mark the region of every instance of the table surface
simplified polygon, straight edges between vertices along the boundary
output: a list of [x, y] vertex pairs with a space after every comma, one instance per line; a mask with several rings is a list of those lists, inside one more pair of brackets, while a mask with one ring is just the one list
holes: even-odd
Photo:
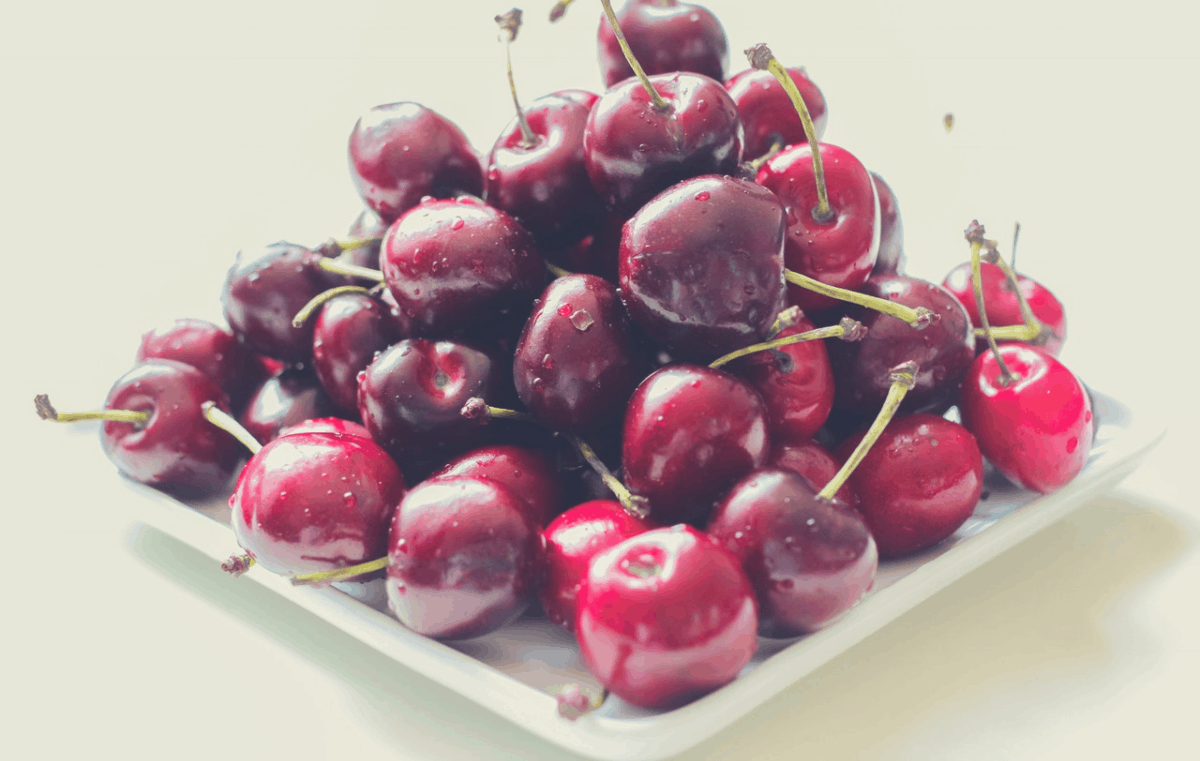
[[[10, 486], [7, 613], [1, 630], [0, 756], [56, 759], [119, 752], [127, 759], [209, 759], [235, 751], [243, 758], [564, 759], [574, 758], [370, 649], [258, 586], [227, 578], [197, 552], [133, 520], [126, 491], [99, 450], [95, 425], [53, 427], [34, 418], [29, 399], [48, 392], [61, 410], [97, 407], [112, 381], [129, 367], [141, 332], [180, 316], [219, 318], [219, 285], [237, 249], [283, 238], [313, 244], [344, 230], [360, 208], [345, 169], [345, 138], [358, 114], [379, 102], [419, 100], [460, 123], [477, 148], [486, 150], [512, 113], [492, 15], [508, 8], [491, 3], [299, 2], [68, 2], [0, 5], [0, 24], [11, 37], [0, 54], [0, 225], [6, 245], [3, 473]], [[1184, 477], [1195, 466], [1196, 366], [1188, 324], [1197, 276], [1195, 99], [1197, 10], [1171, 2], [1093, 3], [1086, 12], [1059, 0], [994, 5], [929, 2], [797, 3], [711, 0], [735, 51], [766, 40], [786, 63], [804, 63], [830, 102], [828, 139], [850, 149], [896, 189], [904, 220], [910, 272], [937, 280], [968, 255], [960, 231], [976, 217], [1008, 248], [1012, 223], [1022, 221], [1019, 268], [1050, 286], [1067, 306], [1071, 328], [1063, 358], [1083, 379], [1172, 426], [1164, 445], [1125, 484], [935, 596], [731, 727], [678, 757], [684, 761], [795, 758], [930, 759], [1182, 757], [1194, 741], [1194, 683], [1200, 675], [1200, 518]], [[553, 28], [544, 20], [549, 1], [530, 7], [513, 55], [523, 100], [566, 87], [600, 88], [593, 47], [598, 4], [587, 0]], [[946, 112], [957, 116], [952, 133], [941, 127]]]

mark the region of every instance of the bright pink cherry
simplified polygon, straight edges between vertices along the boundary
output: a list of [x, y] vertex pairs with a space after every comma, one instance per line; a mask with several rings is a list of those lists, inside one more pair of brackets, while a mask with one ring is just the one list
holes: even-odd
[[[678, 71], [699, 73], [719, 81], [724, 79], [729, 56], [728, 42], [724, 29], [713, 13], [705, 7], [676, 0], [630, 0], [617, 14], [618, 22], [635, 57], [639, 60], [647, 74], [664, 74]], [[608, 20], [602, 15], [598, 32], [600, 69], [605, 86], [610, 88], [621, 81], [634, 76], [634, 72], [624, 55]]]
[[[1037, 320], [1047, 329], [1044, 335], [1034, 341], [1042, 350], [1053, 356], [1059, 355], [1066, 336], [1066, 320], [1064, 306], [1051, 292], [1035, 280], [1019, 274], [1017, 278], [1020, 290]], [[981, 282], [990, 325], [994, 327], [1022, 325], [1024, 320], [1016, 292], [1000, 267], [988, 262], [981, 262]], [[976, 304], [971, 273], [971, 264], [967, 262], [958, 266], [947, 275], [942, 285], [960, 301], [975, 326], [982, 325]], [[976, 351], [984, 351], [986, 340], [979, 336], [976, 342]]]
[[[763, 70], [749, 69], [734, 76], [724, 84], [737, 106], [745, 133], [743, 155], [749, 159], [762, 157], [777, 143], [780, 148], [806, 142], [806, 136], [799, 116], [782, 86], [772, 74]], [[787, 72], [797, 87], [812, 118], [816, 136], [819, 141], [825, 132], [828, 115], [826, 102], [822, 93], [803, 68], [786, 68]]]
[[324, 433], [339, 436], [357, 436], [363, 438], [370, 439], [370, 433], [365, 427], [352, 421], [336, 418], [323, 417], [306, 420], [294, 425], [287, 427], [280, 431], [279, 435], [284, 436], [301, 433]]

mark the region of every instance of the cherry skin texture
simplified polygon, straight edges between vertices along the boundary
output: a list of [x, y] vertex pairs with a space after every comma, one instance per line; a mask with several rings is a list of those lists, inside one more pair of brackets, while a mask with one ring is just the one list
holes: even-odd
[[265, 443], [278, 437], [283, 429], [311, 419], [327, 417], [334, 412], [334, 406], [315, 376], [310, 371], [294, 370], [286, 371], [265, 381], [250, 399], [238, 420], [260, 443]]
[[552, 95], [572, 100], [586, 107], [589, 111], [599, 99], [599, 95], [585, 90], [572, 88], [555, 91]]
[[[776, 439], [768, 463], [769, 468], [790, 470], [808, 479], [818, 490], [833, 479], [840, 469], [841, 463], [827, 450], [814, 440], [808, 439]], [[835, 505], [857, 506], [858, 500], [848, 481], [835, 494], [836, 500]]]
[[[1050, 291], [1036, 281], [1018, 273], [1017, 279], [1021, 293], [1026, 299], [1035, 317], [1051, 331], [1048, 339], [1039, 348], [1052, 356], [1058, 357], [1066, 336], [1066, 317], [1063, 305]], [[981, 262], [982, 288], [990, 325], [994, 327], [1024, 324], [1017, 296], [1000, 267], [986, 262]], [[974, 285], [971, 263], [965, 263], [958, 266], [947, 275], [942, 285], [960, 301], [974, 326], [982, 327], [974, 295]], [[979, 337], [976, 341], [977, 353], [987, 349], [987, 340]]]
[[386, 585], [389, 607], [404, 626], [426, 636], [442, 639], [463, 639], [483, 635], [517, 618], [532, 601], [543, 572], [543, 552], [540, 531], [529, 519], [520, 498], [502, 484], [483, 477], [427, 480], [409, 492], [394, 513], [389, 540]]
[[750, 181], [709, 174], [682, 182], [658, 195], [629, 220], [624, 227], [619, 256], [619, 278], [624, 302], [634, 321], [656, 342], [668, 346], [684, 358], [704, 362], [762, 339], [785, 304], [783, 253], [785, 210], [773, 194]]
[[632, 515], [617, 502], [610, 500], [593, 500], [573, 507], [557, 517], [544, 531], [546, 554], [546, 578], [540, 597], [543, 608], [552, 622], [573, 632], [577, 613], [577, 597], [591, 561], [597, 554], [629, 538], [655, 527], [653, 523]]
[[575, 631], [587, 669], [612, 693], [639, 707], [665, 710], [683, 705], [732, 681], [757, 649], [758, 619], [754, 591], [740, 563], [709, 536], [687, 525], [645, 531], [595, 556], [578, 596]]
[[741, 158], [742, 132], [735, 104], [720, 83], [702, 75], [679, 73], [649, 77], [655, 89], [670, 106], [670, 110], [658, 111], [639, 79], [629, 79], [608, 90], [592, 108], [584, 135], [584, 147], [587, 172], [600, 197], [612, 212], [627, 218], [658, 193], [680, 181], [705, 174], [735, 174]]
[[[693, 72], [723, 81], [729, 57], [728, 42], [724, 29], [714, 14], [705, 7], [673, 0], [631, 0], [617, 14], [618, 23], [635, 57], [648, 75], [665, 74], [672, 72]], [[625, 57], [607, 17], [601, 15], [598, 33], [599, 61], [603, 80], [608, 88], [635, 75]]]
[[316, 264], [321, 257], [306, 247], [279, 241], [256, 252], [239, 252], [226, 278], [221, 298], [225, 319], [239, 338], [256, 352], [281, 361], [292, 363], [308, 361], [312, 351], [312, 323], [297, 328], [292, 325], [292, 319], [309, 300], [327, 288]]
[[175, 360], [196, 368], [216, 382], [228, 394], [232, 408], [239, 408], [266, 377], [262, 366], [245, 346], [239, 343], [232, 333], [208, 321], [197, 319], [179, 319], [168, 325], [143, 334], [135, 359], [139, 364], [151, 359]]
[[817, 498], [818, 486], [795, 472], [782, 469], [763, 469], [750, 474], [733, 488], [717, 508], [708, 525], [708, 532], [741, 561], [756, 591], [759, 605], [759, 633], [766, 637], [785, 638], [816, 631], [847, 611], [871, 588], [878, 565], [878, 553], [874, 540], [860, 516], [847, 506]]
[[519, 123], [514, 119], [500, 136], [487, 159], [486, 196], [488, 203], [510, 214], [532, 234], [541, 248], [550, 249], [577, 242], [598, 227], [604, 216], [604, 206], [588, 177], [584, 159], [583, 136], [591, 107], [571, 98], [548, 96], [535, 101], [523, 112], [537, 140], [531, 145], [526, 145]]
[[907, 258], [903, 249], [903, 226], [895, 194], [882, 177], [874, 172], [870, 172], [872, 180], [879, 199], [881, 224], [879, 253], [872, 274], [904, 274], [907, 262]]
[[[829, 416], [834, 399], [834, 381], [827, 350], [823, 340], [809, 340], [770, 350], [752, 353], [731, 362], [726, 369], [746, 381], [760, 393], [767, 407], [775, 439], [809, 439], [819, 430]], [[783, 338], [815, 329], [815, 325], [803, 317], [794, 325], [783, 329], [773, 338]]]
[[392, 225], [383, 243], [381, 267], [386, 283], [401, 311], [411, 318], [419, 329], [430, 335], [447, 336], [473, 329], [478, 332], [494, 322], [523, 322], [531, 303], [545, 283], [546, 269], [530, 235], [510, 215], [468, 197], [455, 200], [429, 201], [412, 209]]
[[966, 371], [974, 357], [974, 338], [970, 321], [961, 304], [945, 289], [926, 281], [902, 275], [871, 276], [860, 289], [864, 293], [911, 307], [925, 306], [939, 316], [937, 321], [922, 330], [916, 330], [897, 318], [851, 304], [844, 311], [869, 329], [864, 339], [857, 342], [834, 341], [827, 345], [835, 378], [835, 407], [860, 414], [875, 415], [890, 389], [890, 369], [910, 359], [919, 365], [914, 386], [907, 394], [901, 407], [902, 412], [931, 410], [944, 411], [957, 398]]
[[234, 532], [240, 546], [271, 572], [287, 575], [313, 573], [357, 564], [383, 556], [386, 549], [388, 518], [405, 493], [405, 483], [398, 467], [375, 442], [360, 437], [320, 433], [294, 433], [267, 443], [246, 465], [229, 500]]
[[120, 378], [109, 391], [103, 408], [148, 412], [151, 417], [143, 424], [106, 421], [101, 425], [101, 440], [104, 453], [124, 475], [142, 483], [182, 494], [207, 493], [226, 487], [242, 454], [241, 445], [229, 434], [215, 427], [202, 416], [201, 404], [211, 400], [228, 413], [229, 404], [225, 393], [211, 378], [192, 366], [175, 361], [155, 359], [137, 366]]
[[625, 416], [622, 455], [626, 484], [633, 492], [649, 498], [652, 518], [665, 524], [687, 520], [704, 523], [714, 502], [735, 482], [764, 464], [769, 453], [768, 416], [760, 396], [745, 382], [725, 372], [703, 366], [673, 365], [654, 372], [638, 387], [630, 401]]
[[[971, 516], [982, 492], [983, 476], [982, 455], [974, 437], [966, 428], [936, 415], [916, 414], [892, 420], [851, 476], [850, 482], [859, 499], [858, 505], [883, 557], [892, 557], [910, 554], [931, 546], [951, 535]], [[834, 454], [844, 461], [862, 439], [861, 432], [844, 442]]]
[[623, 228], [626, 218], [612, 213], [607, 213], [596, 229], [590, 234], [571, 245], [547, 249], [543, 252], [547, 260], [570, 272], [597, 275], [615, 284], [618, 280], [618, 257]]
[[348, 150], [351, 175], [356, 188], [368, 206], [386, 222], [390, 222], [428, 196], [446, 198], [461, 194], [480, 195], [483, 187], [482, 169], [474, 150], [466, 137], [457, 126], [434, 111], [412, 102], [400, 102], [375, 107], [358, 120], [350, 136]]
[[[843, 148], [819, 142], [832, 217], [822, 223], [813, 218], [818, 201], [810, 147], [806, 144], [791, 146], [777, 155], [759, 170], [756, 181], [776, 194], [786, 209], [788, 226], [784, 260], [789, 269], [829, 285], [857, 291], [870, 274], [877, 260], [880, 235], [879, 202], [869, 173], [859, 160]], [[789, 302], [810, 314], [836, 307], [840, 302], [794, 285], [789, 285]]]
[[1017, 380], [1009, 385], [1002, 383], [994, 355], [989, 351], [978, 356], [968, 372], [961, 405], [965, 426], [974, 433], [984, 454], [1006, 478], [1024, 488], [1043, 493], [1054, 492], [1072, 480], [1086, 465], [1095, 435], [1095, 422], [1090, 398], [1078, 378], [1056, 359], [1041, 350], [1019, 344], [1008, 344], [999, 348], [1001, 356]]
[[370, 440], [370, 433], [366, 428], [355, 422], [338, 418], [323, 417], [306, 420], [294, 425], [286, 427], [280, 431], [279, 436], [284, 436], [302, 433], [320, 433], [338, 436], [356, 436]]
[[354, 415], [357, 411], [358, 375], [372, 362], [376, 354], [400, 339], [396, 324], [387, 311], [387, 306], [363, 293], [348, 293], [334, 298], [324, 304], [316, 317], [313, 329], [313, 366], [316, 376], [340, 413]]
[[561, 478], [549, 457], [539, 451], [511, 445], [494, 445], [472, 451], [453, 459], [430, 479], [469, 478], [487, 478], [509, 488], [525, 505], [527, 514], [533, 524], [543, 528], [562, 508], [564, 499]]
[[629, 397], [647, 372], [615, 286], [596, 275], [573, 274], [554, 280], [547, 288], [526, 325], [515, 352], [513, 370], [517, 394], [532, 414], [551, 429], [566, 431], [584, 431], [605, 425], [622, 415]]
[[430, 451], [452, 451], [480, 438], [479, 424], [462, 416], [461, 409], [471, 397], [490, 398], [500, 382], [499, 367], [488, 354], [478, 349], [448, 341], [436, 342], [409, 338], [390, 347], [378, 356], [359, 378], [358, 407], [363, 423], [373, 438], [399, 460]]
[[[748, 158], [757, 158], [766, 154], [778, 139], [783, 147], [805, 143], [806, 136], [799, 116], [789, 97], [772, 73], [766, 71], [749, 69], [736, 75], [724, 84], [737, 106], [745, 136], [743, 155]], [[797, 87], [812, 119], [816, 137], [819, 141], [824, 134], [828, 118], [826, 101], [821, 91], [802, 68], [786, 68], [787, 72]]]

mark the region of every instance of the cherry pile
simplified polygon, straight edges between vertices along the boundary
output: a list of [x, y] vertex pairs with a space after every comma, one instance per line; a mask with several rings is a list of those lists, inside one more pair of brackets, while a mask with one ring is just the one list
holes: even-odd
[[[348, 146], [351, 177], [366, 206], [346, 237], [313, 248], [284, 242], [237, 254], [220, 295], [228, 328], [187, 318], [143, 336], [134, 369], [116, 382], [98, 413], [60, 414], [41, 396], [37, 413], [54, 421], [101, 418], [104, 452], [130, 478], [181, 495], [228, 492], [238, 553], [225, 566], [237, 574], [256, 564], [306, 585], [381, 578], [399, 624], [430, 637], [454, 639], [485, 635], [537, 606], [577, 637], [584, 662], [607, 690], [641, 707], [676, 707], [734, 680], [764, 637], [790, 639], [825, 627], [872, 588], [879, 559], [920, 552], [951, 536], [973, 513], [983, 488], [985, 460], [1020, 487], [1048, 494], [1070, 481], [1087, 461], [1096, 424], [1086, 388], [1055, 358], [1066, 335], [1063, 307], [1046, 288], [1012, 269], [976, 221], [965, 230], [971, 257], [938, 284], [909, 275], [897, 200], [888, 185], [844, 148], [819, 141], [829, 114], [823, 95], [801, 67], [784, 67], [761, 43], [747, 50], [751, 68], [728, 77], [729, 45], [722, 26], [707, 9], [674, 0], [631, 0], [619, 14], [604, 0], [598, 50], [607, 92], [559, 91], [522, 107], [512, 86], [516, 117], [483, 157], [451, 121], [423, 105], [404, 101], [374, 107], [353, 126]], [[598, 702], [575, 687], [560, 694], [560, 712], [572, 718]], [[521, 11], [496, 17], [507, 46], [519, 35]]]

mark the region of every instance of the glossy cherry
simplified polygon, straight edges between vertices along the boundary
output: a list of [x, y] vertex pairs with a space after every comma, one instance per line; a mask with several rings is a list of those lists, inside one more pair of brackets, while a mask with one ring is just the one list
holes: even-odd
[[[743, 155], [748, 159], [758, 158], [768, 153], [777, 142], [780, 148], [806, 142], [806, 136], [799, 116], [790, 99], [777, 79], [768, 71], [748, 69], [725, 81], [725, 86], [736, 104], [744, 130]], [[787, 72], [799, 90], [812, 119], [816, 136], [819, 141], [825, 132], [828, 117], [825, 97], [803, 68], [786, 68]]]
[[539, 528], [527, 517], [522, 500], [507, 487], [484, 477], [427, 480], [410, 491], [393, 514], [389, 541], [386, 585], [389, 607], [403, 625], [421, 634], [440, 639], [464, 639], [488, 633], [519, 616], [533, 599], [541, 579], [543, 552]]
[[[1035, 280], [1019, 274], [1017, 278], [1020, 290], [1034, 315], [1049, 330], [1038, 345], [1043, 351], [1053, 356], [1059, 355], [1066, 336], [1066, 319], [1064, 306], [1051, 292]], [[1000, 266], [985, 262], [981, 262], [981, 281], [990, 324], [994, 327], [1021, 325], [1024, 321], [1017, 295]], [[958, 299], [977, 328], [982, 325], [975, 300], [971, 264], [967, 262], [958, 266], [947, 275], [942, 285]], [[986, 340], [980, 336], [976, 342], [976, 351], [983, 351], [986, 347]]]
[[513, 371], [517, 393], [530, 412], [543, 423], [556, 430], [584, 431], [608, 424], [621, 415], [633, 390], [648, 372], [615, 286], [596, 275], [575, 274], [555, 279], [547, 288], [526, 324], [515, 351]]
[[766, 637], [792, 637], [818, 630], [848, 610], [872, 587], [878, 563], [878, 550], [862, 518], [850, 508], [817, 497], [818, 487], [804, 477], [787, 469], [764, 469], [753, 472], [733, 487], [711, 517], [706, 530], [741, 562], [757, 594], [759, 606], [759, 632]]
[[477, 156], [463, 132], [451, 122], [435, 112], [417, 103], [400, 102], [375, 107], [358, 120], [350, 136], [348, 150], [352, 180], [363, 199], [385, 222], [391, 222], [426, 196], [446, 198], [461, 194], [480, 195], [483, 187], [482, 170]]
[[388, 521], [407, 488], [398, 467], [376, 443], [363, 437], [310, 432], [282, 436], [266, 444], [246, 465], [229, 500], [234, 532], [240, 546], [265, 568], [277, 574], [300, 575], [355, 565], [382, 556], [386, 550]]
[[370, 433], [366, 428], [355, 422], [339, 418], [324, 417], [306, 420], [294, 425], [286, 427], [280, 431], [279, 436], [284, 436], [302, 433], [323, 433], [338, 436], [355, 436], [370, 439]]
[[[840, 469], [841, 463], [827, 450], [813, 439], [785, 439], [776, 438], [768, 462], [768, 467], [789, 470], [804, 476], [815, 486], [819, 488], [833, 479]], [[836, 493], [836, 498], [839, 504], [855, 507], [858, 501], [857, 497], [848, 480]]]
[[762, 339], [785, 304], [783, 249], [785, 218], [783, 207], [772, 193], [749, 181], [724, 176], [708, 175], [681, 182], [660, 194], [634, 215], [624, 227], [619, 258], [619, 278], [623, 299], [634, 321], [653, 339], [686, 357], [704, 362]]
[[907, 261], [903, 246], [903, 226], [895, 194], [890, 187], [878, 173], [870, 172], [871, 177], [880, 203], [880, 241], [878, 257], [871, 274], [904, 274]]
[[308, 360], [312, 351], [312, 324], [293, 327], [292, 318], [312, 298], [327, 288], [317, 264], [321, 257], [311, 249], [281, 241], [259, 251], [240, 252], [227, 275], [221, 297], [225, 319], [239, 338], [260, 354], [287, 362], [303, 362]]
[[466, 478], [486, 478], [506, 486], [525, 504], [527, 515], [536, 526], [543, 527], [562, 510], [564, 498], [562, 480], [551, 459], [541, 451], [510, 445], [494, 445], [471, 451], [453, 459], [430, 479]]
[[683, 705], [732, 681], [756, 651], [758, 620], [754, 591], [740, 563], [711, 537], [691, 527], [682, 525], [641, 533], [595, 556], [578, 596], [575, 630], [585, 665], [604, 687], [624, 700], [643, 708], [665, 710]]
[[238, 420], [261, 444], [277, 438], [283, 429], [311, 419], [327, 417], [334, 412], [334, 405], [311, 370], [292, 369], [272, 377], [265, 381], [250, 399]]
[[348, 293], [333, 298], [322, 306], [314, 321], [313, 334], [313, 367], [321, 385], [341, 413], [346, 414], [357, 414], [358, 376], [373, 360], [376, 354], [402, 338], [386, 305], [368, 295], [360, 293]]
[[[916, 414], [892, 420], [848, 480], [859, 499], [859, 507], [883, 557], [906, 555], [931, 546], [951, 535], [971, 516], [982, 492], [983, 476], [982, 457], [974, 436], [963, 426], [935, 415]], [[835, 454], [844, 460], [863, 437], [860, 433], [843, 442]]]
[[622, 460], [626, 485], [636, 494], [649, 498], [652, 518], [664, 524], [682, 521], [705, 522], [714, 502], [737, 481], [766, 462], [770, 447], [767, 410], [760, 396], [747, 383], [723, 371], [701, 366], [672, 365], [654, 372], [636, 389], [625, 414]]
[[556, 91], [551, 95], [570, 99], [586, 107], [589, 111], [599, 99], [600, 96], [590, 91], [574, 88], [565, 89]]
[[1005, 477], [1024, 488], [1044, 493], [1056, 491], [1075, 477], [1087, 463], [1094, 437], [1096, 425], [1089, 395], [1076, 376], [1054, 357], [1036, 348], [1016, 343], [999, 347], [1000, 356], [1015, 377], [1009, 382], [1003, 381], [994, 355], [990, 350], [979, 355], [969, 369], [963, 390], [961, 406], [964, 423], [975, 436], [983, 453]]
[[227, 394], [234, 409], [238, 409], [267, 377], [265, 369], [255, 356], [227, 330], [205, 320], [195, 319], [177, 319], [173, 323], [145, 333], [137, 350], [135, 361], [139, 364], [151, 359], [174, 360], [193, 366], [214, 380]]
[[[630, 0], [617, 14], [618, 22], [632, 51], [648, 75], [663, 74], [674, 72], [695, 72], [719, 81], [724, 79], [729, 57], [728, 39], [722, 26], [713, 13], [705, 7], [676, 0]], [[635, 75], [625, 57], [608, 20], [602, 14], [598, 32], [599, 62], [605, 86], [610, 88], [622, 81]]]

